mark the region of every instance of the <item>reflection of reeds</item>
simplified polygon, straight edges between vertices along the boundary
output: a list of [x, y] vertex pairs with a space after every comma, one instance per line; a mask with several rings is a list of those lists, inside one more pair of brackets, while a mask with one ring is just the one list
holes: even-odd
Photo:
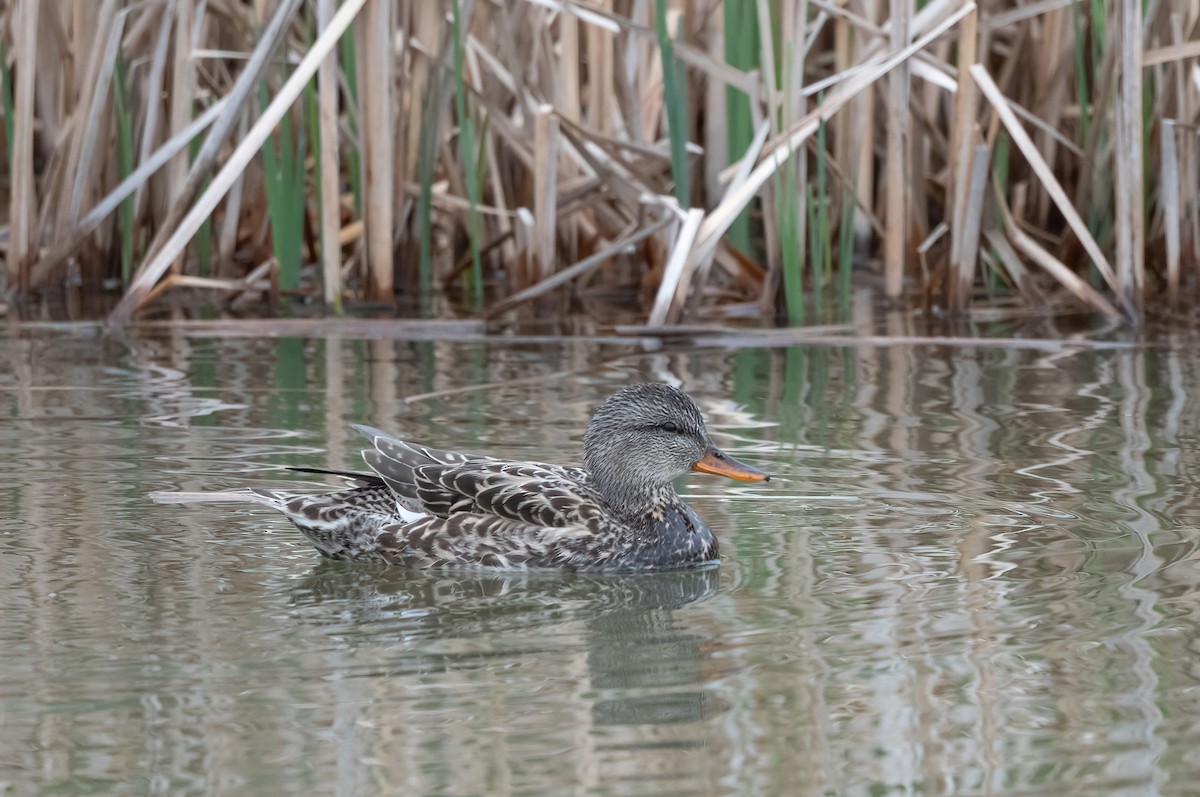
[[[1195, 8], [1121, 0], [1011, 6], [1002, 0], [865, 3], [806, 0], [625, 3], [573, 0], [497, 4], [452, 0], [321, 0], [303, 14], [301, 0], [261, 3], [16, 0], [1, 19], [0, 94], [8, 169], [7, 285], [18, 292], [61, 281], [71, 259], [87, 278], [118, 277], [128, 292], [114, 317], [126, 321], [161, 282], [242, 292], [272, 284], [320, 296], [336, 309], [342, 296], [390, 300], [396, 290], [428, 297], [445, 286], [491, 316], [518, 294], [641, 284], [654, 323], [691, 319], [722, 300], [783, 309], [794, 323], [833, 296], [846, 307], [852, 266], [867, 277], [878, 260], [884, 294], [920, 293], [931, 302], [964, 311], [981, 290], [1010, 290], [1033, 307], [1082, 306], [1130, 318], [1161, 293], [1176, 303], [1200, 257], [1196, 65], [1200, 18]], [[261, 107], [252, 102], [256, 85], [267, 87]]]

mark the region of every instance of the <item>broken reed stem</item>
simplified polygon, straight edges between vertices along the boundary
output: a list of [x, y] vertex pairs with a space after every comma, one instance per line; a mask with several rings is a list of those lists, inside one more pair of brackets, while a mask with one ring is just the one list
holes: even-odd
[[349, 26], [367, 0], [344, 0], [343, 4], [271, 102], [188, 213], [180, 222], [155, 256], [143, 266], [121, 300], [109, 315], [109, 326], [125, 326], [150, 290], [191, 239], [270, 135], [275, 126], [303, 91], [305, 86], [315, 73], [321, 61], [337, 44], [337, 39]]
[[976, 64], [968, 68], [976, 83], [993, 107], [1014, 142], [1022, 152], [1049, 195], [1077, 236], [1100, 273], [1121, 302], [1126, 314], [1133, 319], [1138, 315], [1128, 296], [1121, 286], [1111, 266], [1078, 212], [1071, 204], [1060, 184], [1015, 115], [1009, 107], [1007, 101], [982, 64]]
[[693, 269], [688, 267], [688, 255], [704, 215], [701, 209], [693, 208], [686, 211], [680, 224], [678, 232], [649, 316], [648, 325], [652, 327], [667, 325], [673, 307], [677, 306], [685, 299], [690, 282]]
[[[181, 153], [175, 156], [168, 166], [168, 195], [170, 199], [169, 209], [146, 253], [147, 261], [161, 250], [187, 211], [188, 203], [209, 177], [209, 173], [237, 121], [238, 113], [251, 98], [270, 57], [286, 35], [286, 31], [302, 0], [284, 0], [277, 10], [261, 39], [230, 92], [224, 112], [216, 117], [203, 145], [192, 161], [190, 174], [187, 170], [187, 157]], [[182, 104], [172, 93], [172, 109], [171, 130], [183, 130], [192, 121], [191, 100], [186, 102], [186, 114], [176, 106]], [[184, 25], [185, 14], [179, 14], [175, 22], [179, 28]], [[175, 69], [190, 69], [190, 59], [185, 59], [183, 68], [176, 62]], [[190, 3], [183, 3], [178, 7], [187, 13]], [[184, 79], [176, 73], [176, 82]], [[184, 169], [182, 178], [177, 171]], [[190, 54], [190, 41], [186, 49]], [[176, 48], [180, 44], [176, 36]]]
[[85, 216], [81, 219], [72, 233], [57, 244], [35, 264], [31, 274], [31, 283], [38, 284], [52, 274], [55, 268], [74, 252], [86, 238], [116, 210], [126, 198], [143, 189], [153, 174], [163, 167], [173, 156], [186, 148], [194, 138], [223, 113], [230, 100], [228, 96], [217, 101], [189, 125], [141, 161], [141, 165], [118, 185]]

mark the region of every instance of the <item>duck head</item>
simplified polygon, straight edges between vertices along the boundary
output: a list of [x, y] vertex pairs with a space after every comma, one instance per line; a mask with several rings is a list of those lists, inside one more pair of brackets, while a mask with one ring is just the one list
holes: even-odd
[[671, 490], [671, 481], [690, 471], [720, 475], [741, 481], [766, 481], [770, 476], [725, 454], [712, 442], [699, 409], [689, 396], [674, 387], [659, 382], [629, 385], [608, 398], [593, 415], [585, 433], [583, 451], [585, 466], [593, 478], [595, 488], [614, 510], [639, 511], [657, 500], [664, 490]]

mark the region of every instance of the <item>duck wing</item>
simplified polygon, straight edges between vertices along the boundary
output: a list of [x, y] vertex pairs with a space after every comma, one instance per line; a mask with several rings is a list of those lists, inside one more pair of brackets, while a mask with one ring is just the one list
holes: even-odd
[[416, 496], [424, 509], [441, 518], [463, 515], [492, 516], [524, 525], [538, 527], [562, 527], [587, 525], [604, 513], [587, 484], [587, 473], [577, 468], [564, 468], [536, 463], [509, 463], [487, 460], [450, 464], [429, 464], [415, 468]]
[[363, 460], [395, 494], [398, 501], [407, 510], [417, 512], [428, 511], [417, 494], [416, 468], [429, 465], [452, 465], [475, 461], [494, 461], [486, 457], [468, 455], [460, 452], [440, 450], [397, 439], [375, 428], [365, 425], [353, 424], [352, 428], [364, 435], [374, 447], [362, 451]]

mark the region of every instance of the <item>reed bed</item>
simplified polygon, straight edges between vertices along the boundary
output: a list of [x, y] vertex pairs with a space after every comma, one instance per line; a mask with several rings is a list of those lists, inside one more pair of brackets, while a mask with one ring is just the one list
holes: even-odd
[[346, 302], [403, 300], [412, 313], [492, 318], [532, 305], [542, 313], [571, 313], [599, 292], [623, 288], [650, 327], [735, 315], [815, 323], [838, 321], [856, 287], [962, 314], [980, 302], [1020, 305], [1032, 313], [1089, 310], [1136, 322], [1148, 307], [1178, 307], [1200, 287], [1200, 3], [1157, 0], [926, 0], [364, 0], [10, 0], [0, 6], [0, 102], [7, 222], [1, 236], [7, 293], [20, 297], [66, 284], [120, 292], [113, 323], [188, 291], [232, 306], [269, 309], [288, 296], [312, 297], [339, 313]]

